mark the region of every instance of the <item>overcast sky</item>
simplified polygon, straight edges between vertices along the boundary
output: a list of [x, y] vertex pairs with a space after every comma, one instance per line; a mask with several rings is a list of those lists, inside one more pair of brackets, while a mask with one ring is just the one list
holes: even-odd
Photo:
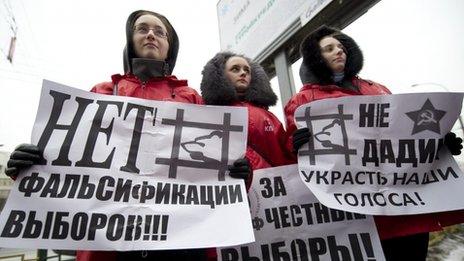
[[[82, 89], [88, 90], [97, 83], [109, 80], [112, 74], [122, 73], [122, 52], [125, 42], [125, 20], [133, 10], [144, 9], [156, 11], [166, 15], [176, 29], [180, 39], [180, 50], [174, 74], [179, 78], [188, 79], [190, 86], [198, 89], [201, 79], [201, 71], [205, 63], [220, 49], [216, 8], [217, 0], [190, 1], [186, 0], [133, 0], [129, 1], [101, 0], [97, 1], [85, 0], [0, 0], [0, 45], [2, 57], [0, 61], [0, 144], [5, 144], [0, 150], [12, 150], [18, 143], [29, 142], [38, 102], [42, 79], [44, 78]], [[435, 1], [431, 0], [382, 0], [344, 31], [355, 39], [364, 51], [365, 63], [361, 76], [381, 83], [387, 86], [395, 93], [436, 90], [445, 91], [442, 87], [432, 85], [410, 88], [413, 84], [429, 82], [439, 83], [452, 91], [464, 91], [462, 72], [464, 68], [464, 20], [462, 16], [464, 1], [458, 0]], [[18, 30], [18, 39], [13, 65], [3, 58], [8, 49], [11, 32], [8, 27], [10, 12], [14, 15]], [[300, 61], [294, 65], [296, 90], [302, 86], [297, 73]], [[271, 109], [282, 120], [282, 115], [280, 107]], [[273, 85], [277, 88], [277, 82], [274, 78]]]

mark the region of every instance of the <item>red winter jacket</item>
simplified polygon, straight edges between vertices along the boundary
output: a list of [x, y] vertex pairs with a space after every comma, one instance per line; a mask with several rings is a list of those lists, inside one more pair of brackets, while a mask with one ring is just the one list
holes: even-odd
[[[277, 117], [266, 109], [255, 105], [249, 102], [236, 102], [231, 105], [234, 106], [240, 106], [248, 108], [248, 128], [247, 147], [246, 158], [248, 159], [253, 170], [279, 166], [293, 163], [293, 158], [290, 152], [286, 150], [286, 143], [288, 138], [285, 130], [281, 122], [277, 118]], [[252, 175], [250, 175], [247, 186], [251, 185]]]
[[[452, 211], [446, 212], [414, 215], [392, 216], [374, 216], [378, 232], [381, 240], [420, 233], [441, 230], [443, 226], [447, 226], [464, 222], [464, 211]], [[297, 129], [294, 120], [294, 113], [299, 106], [310, 102], [323, 99], [343, 97], [353, 95], [387, 95], [392, 93], [386, 87], [377, 83], [365, 80], [355, 77], [352, 81], [352, 85], [359, 87], [359, 92], [346, 89], [333, 85], [322, 86], [317, 84], [305, 84], [298, 93], [289, 101], [285, 107], [285, 113], [287, 128], [287, 132], [291, 135]], [[290, 148], [292, 143], [291, 138], [288, 138], [287, 146]]]
[[[141, 83], [134, 75], [118, 75], [112, 75], [112, 82], [104, 82], [93, 87], [91, 91], [96, 93], [112, 95], [114, 86], [117, 85], [118, 92], [117, 96], [127, 96], [141, 98], [151, 100], [184, 102], [182, 103], [202, 104], [202, 98], [195, 90], [187, 86], [187, 80], [179, 80], [174, 76], [169, 76], [150, 79], [147, 83]], [[113, 251], [77, 251], [76, 261], [114, 261], [117, 257], [117, 252]]]

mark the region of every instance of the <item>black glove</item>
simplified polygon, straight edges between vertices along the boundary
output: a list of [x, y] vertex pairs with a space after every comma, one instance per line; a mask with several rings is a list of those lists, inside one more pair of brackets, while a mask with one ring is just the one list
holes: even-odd
[[296, 154], [303, 144], [308, 143], [311, 136], [311, 133], [310, 133], [308, 128], [306, 126], [305, 128], [297, 129], [293, 134], [293, 139], [292, 137], [293, 145], [293, 152]]
[[234, 178], [242, 179], [246, 181], [251, 174], [252, 172], [251, 167], [248, 160], [245, 158], [241, 159], [239, 159], [234, 162], [233, 166], [229, 166], [230, 176]]
[[462, 144], [462, 139], [458, 137], [456, 137], [456, 134], [452, 132], [450, 132], [445, 135], [444, 144], [449, 150], [452, 154], [453, 155], [458, 155], [460, 154], [463, 147]]
[[27, 168], [38, 162], [42, 158], [42, 154], [40, 150], [36, 145], [30, 144], [21, 144], [15, 148], [15, 150], [11, 153], [10, 158], [7, 163], [7, 167], [5, 170], [5, 174], [10, 177], [14, 179], [18, 176], [20, 170]]

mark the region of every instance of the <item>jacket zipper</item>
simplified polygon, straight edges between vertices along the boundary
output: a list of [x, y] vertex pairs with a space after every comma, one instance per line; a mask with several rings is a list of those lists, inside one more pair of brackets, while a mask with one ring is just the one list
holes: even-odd
[[146, 85], [146, 81], [141, 81], [141, 85], [142, 93], [143, 97], [146, 98], [146, 93], [145, 89]]
[[171, 98], [174, 99], [175, 98], [175, 94], [174, 89], [171, 85], [170, 90], [171, 88]]

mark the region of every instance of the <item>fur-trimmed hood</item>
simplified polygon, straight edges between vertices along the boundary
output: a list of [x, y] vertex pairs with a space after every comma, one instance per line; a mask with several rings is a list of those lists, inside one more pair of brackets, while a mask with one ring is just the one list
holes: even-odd
[[250, 84], [242, 100], [242, 101], [246, 101], [258, 106], [267, 107], [275, 105], [277, 101], [277, 97], [271, 87], [269, 79], [264, 70], [260, 65], [241, 55], [239, 55], [229, 52], [220, 52], [213, 57], [204, 67], [202, 72], [201, 93], [205, 104], [212, 105], [230, 105], [235, 102], [240, 100], [233, 86], [224, 74], [225, 64], [230, 57], [237, 56], [241, 57], [247, 60], [251, 68], [251, 79]]
[[333, 84], [334, 82], [332, 78], [333, 74], [331, 70], [326, 64], [321, 54], [319, 43], [321, 39], [327, 36], [331, 36], [338, 40], [343, 45], [346, 50], [347, 59], [345, 64], [344, 77], [346, 79], [350, 79], [358, 74], [362, 68], [363, 64], [363, 55], [361, 50], [355, 41], [350, 37], [337, 29], [323, 25], [307, 36], [303, 41], [300, 47], [300, 51], [303, 61], [300, 70], [300, 77], [303, 84], [309, 83], [326, 84]]
[[[176, 63], [179, 46], [179, 40], [176, 31], [166, 17], [158, 13], [145, 10], [138, 10], [130, 14], [126, 22], [126, 45], [123, 51], [123, 55], [124, 73], [131, 73], [137, 75], [138, 70], [141, 74], [158, 76], [171, 75]], [[149, 14], [154, 16], [161, 20], [166, 27], [168, 32], [169, 50], [165, 61], [161, 61], [153, 59], [140, 58], [136, 56], [133, 45], [133, 34], [135, 21], [144, 14]], [[147, 70], [155, 70], [160, 72], [147, 72]]]

